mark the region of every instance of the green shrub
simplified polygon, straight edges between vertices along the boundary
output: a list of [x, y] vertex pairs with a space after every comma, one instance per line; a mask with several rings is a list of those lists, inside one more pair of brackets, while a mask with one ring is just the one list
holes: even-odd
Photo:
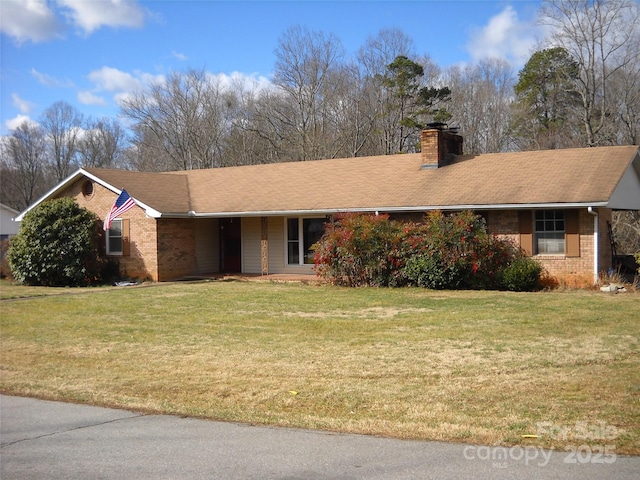
[[99, 281], [101, 269], [105, 263], [103, 234], [99, 219], [91, 212], [78, 206], [73, 198], [61, 198], [42, 203], [27, 213], [21, 223], [18, 235], [12, 239], [8, 255], [12, 273], [15, 279], [22, 283], [30, 285], [57, 286], [76, 286], [87, 285]]
[[9, 263], [7, 254], [10, 246], [10, 242], [9, 238], [4, 240], [0, 240], [0, 278], [12, 278], [11, 271]]
[[638, 266], [637, 273], [640, 274], [640, 252], [634, 254], [635, 259]]
[[522, 256], [516, 259], [503, 269], [500, 276], [500, 281], [501, 287], [507, 290], [520, 292], [523, 291], [532, 291], [540, 288], [540, 279], [542, 272], [542, 266], [535, 260], [529, 257]]
[[463, 278], [462, 271], [454, 266], [448, 265], [443, 261], [438, 252], [432, 252], [431, 254], [419, 255], [415, 255], [407, 259], [404, 272], [409, 284], [425, 288], [440, 290], [441, 289], [455, 289], [461, 286]]

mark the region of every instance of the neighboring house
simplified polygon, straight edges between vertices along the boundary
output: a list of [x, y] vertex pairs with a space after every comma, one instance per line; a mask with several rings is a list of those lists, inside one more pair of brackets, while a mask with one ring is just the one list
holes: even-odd
[[20, 212], [4, 204], [0, 203], [0, 277], [4, 277], [8, 272], [8, 263], [6, 263], [5, 258], [9, 244], [8, 240], [17, 234], [19, 229], [19, 223], [13, 220], [18, 216]]
[[19, 229], [19, 223], [13, 220], [20, 214], [20, 212], [4, 204], [0, 203], [0, 240], [5, 240], [17, 234]]
[[595, 283], [599, 273], [611, 267], [612, 259], [607, 227], [613, 209], [640, 209], [640, 149], [636, 146], [607, 147], [472, 155], [462, 155], [462, 137], [444, 128], [422, 131], [422, 153], [256, 165], [214, 169], [153, 173], [81, 168], [38, 201], [68, 195], [103, 219], [121, 190], [125, 188], [138, 204], [113, 223], [107, 238], [108, 255], [119, 260], [122, 275], [160, 281], [219, 272], [312, 274], [313, 255], [308, 248], [320, 237], [325, 220], [337, 212], [385, 213], [399, 219], [419, 219], [429, 210], [457, 211], [471, 209], [485, 216], [489, 232], [513, 239], [559, 280], [572, 283]]

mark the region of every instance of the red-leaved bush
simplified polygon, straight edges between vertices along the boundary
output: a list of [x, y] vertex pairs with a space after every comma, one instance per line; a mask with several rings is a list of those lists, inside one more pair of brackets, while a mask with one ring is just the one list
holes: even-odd
[[[426, 215], [422, 223], [405, 223], [390, 220], [387, 215], [344, 214], [335, 217], [333, 221], [326, 225], [325, 234], [314, 247], [316, 273], [335, 284], [351, 286], [417, 286], [435, 289], [489, 289], [502, 288], [524, 290], [536, 289], [542, 269], [536, 261], [525, 256], [518, 246], [505, 239], [500, 239], [488, 233], [483, 218], [468, 211], [446, 215], [438, 210]], [[508, 286], [503, 283], [504, 277], [509, 279]]]

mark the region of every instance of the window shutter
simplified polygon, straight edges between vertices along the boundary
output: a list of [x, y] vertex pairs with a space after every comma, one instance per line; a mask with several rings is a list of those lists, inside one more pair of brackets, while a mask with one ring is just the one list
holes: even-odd
[[122, 256], [130, 256], [130, 223], [129, 219], [122, 219]]
[[579, 210], [565, 210], [565, 232], [566, 254], [567, 257], [580, 257], [580, 245], [579, 222]]
[[518, 212], [519, 218], [520, 241], [520, 245], [527, 255], [533, 255], [533, 224], [532, 211], [528, 210], [523, 210]]

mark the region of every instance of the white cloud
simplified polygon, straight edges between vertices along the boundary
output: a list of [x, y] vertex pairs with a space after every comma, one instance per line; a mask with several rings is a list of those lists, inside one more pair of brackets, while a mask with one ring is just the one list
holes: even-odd
[[35, 43], [50, 40], [61, 35], [62, 28], [54, 13], [49, 7], [46, 0], [0, 0], [0, 31], [11, 37], [19, 44], [27, 41], [31, 41]]
[[239, 88], [244, 91], [259, 91], [272, 88], [273, 84], [268, 78], [255, 73], [248, 74], [235, 71], [230, 74], [222, 73], [212, 74], [208, 74], [214, 81], [218, 82], [221, 87], [227, 89]]
[[50, 40], [61, 37], [70, 24], [74, 26], [87, 35], [102, 27], [117, 27], [138, 28], [143, 27], [146, 17], [153, 15], [138, 4], [138, 0], [0, 0], [0, 31], [12, 38], [19, 44], [29, 41], [36, 43]]
[[65, 16], [75, 25], [81, 29], [85, 34], [89, 34], [104, 26], [117, 28], [118, 27], [139, 28], [143, 26], [146, 14], [144, 9], [141, 8], [135, 0], [98, 0], [94, 1], [80, 0], [56, 0], [59, 5], [63, 8]]
[[96, 95], [91, 92], [87, 91], [82, 91], [78, 93], [78, 100], [81, 104], [88, 105], [105, 105], [106, 103], [104, 98], [100, 96]]
[[5, 120], [5, 126], [10, 130], [14, 130], [22, 124], [26, 122], [32, 125], [39, 125], [34, 121], [27, 115], [20, 114], [15, 117], [11, 119]]
[[160, 82], [164, 82], [164, 76], [160, 75], [154, 75], [137, 71], [133, 74], [111, 67], [105, 66], [98, 70], [92, 71], [88, 76], [89, 80], [93, 82], [95, 86], [92, 92], [108, 92], [113, 94], [115, 101], [119, 104], [133, 93], [143, 89], [148, 85]]
[[97, 88], [102, 91], [116, 92], [119, 91], [133, 91], [140, 88], [141, 84], [140, 80], [135, 78], [130, 74], [115, 68], [105, 66], [98, 70], [92, 71], [88, 76], [91, 81], [95, 83]]
[[172, 57], [173, 57], [180, 61], [184, 61], [188, 60], [188, 58], [185, 54], [178, 52], [174, 50], [173, 52], [172, 50]]
[[[99, 96], [99, 92], [107, 92], [113, 95], [114, 101], [120, 105], [135, 93], [142, 91], [152, 85], [164, 84], [166, 77], [141, 71], [127, 72], [109, 66], [105, 66], [97, 70], [91, 71], [87, 77], [93, 84], [93, 88], [80, 93], [78, 97], [81, 102], [98, 104], [99, 100], [104, 101], [103, 97]], [[257, 91], [272, 88], [273, 84], [268, 78], [255, 74], [246, 74], [238, 72], [234, 72], [230, 74], [222, 73], [207, 73], [210, 79], [215, 82], [223, 89], [239, 89], [243, 91]]]
[[62, 80], [47, 74], [38, 71], [33, 67], [30, 72], [38, 81], [41, 84], [48, 87], [67, 88], [73, 87], [74, 85], [72, 81], [68, 79], [62, 79]]
[[138, 71], [134, 71], [135, 75], [139, 78], [141, 82], [145, 85], [161, 84], [165, 83], [166, 79], [165, 75], [160, 74], [156, 75], [144, 72]]
[[17, 94], [13, 92], [12, 97], [12, 102], [13, 106], [17, 108], [22, 114], [26, 114], [31, 112], [36, 104], [23, 99]]
[[498, 58], [505, 59], [514, 66], [518, 67], [524, 65], [535, 49], [540, 31], [533, 22], [521, 21], [518, 14], [512, 6], [506, 6], [502, 12], [492, 17], [487, 25], [472, 32], [467, 43], [467, 50], [474, 61], [489, 58]]

